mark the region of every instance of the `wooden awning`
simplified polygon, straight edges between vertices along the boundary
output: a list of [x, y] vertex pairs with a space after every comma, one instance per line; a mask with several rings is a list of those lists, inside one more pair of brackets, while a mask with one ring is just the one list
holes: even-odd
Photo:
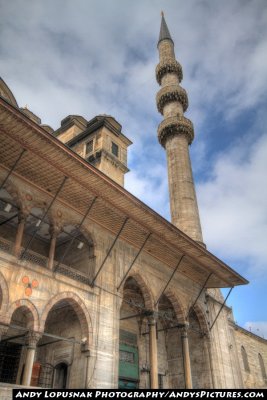
[[248, 283], [248, 281], [200, 245], [191, 239], [173, 225], [104, 174], [75, 153], [56, 138], [30, 119], [19, 110], [0, 97], [0, 132], [1, 136], [0, 157], [0, 167], [8, 173], [18, 158], [23, 148], [27, 150], [18, 164], [14, 172], [15, 175], [33, 184], [52, 198], [66, 175], [68, 179], [57, 200], [77, 211], [83, 216], [95, 196], [98, 197], [88, 218], [116, 235], [127, 216], [129, 219], [121, 235], [121, 239], [140, 249], [148, 233], [152, 233], [146, 245], [144, 251], [159, 260], [171, 269], [175, 268], [180, 257], [185, 254], [182, 265], [178, 271], [202, 286], [208, 275], [213, 273], [206, 286], [211, 287], [230, 287]]

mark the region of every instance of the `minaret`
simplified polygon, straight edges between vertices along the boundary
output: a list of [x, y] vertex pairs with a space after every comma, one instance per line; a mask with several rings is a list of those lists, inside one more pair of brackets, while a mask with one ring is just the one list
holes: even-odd
[[181, 65], [175, 60], [174, 43], [168, 29], [163, 13], [162, 14], [161, 26], [158, 44], [159, 56], [160, 61], [156, 68], [156, 77], [157, 81], [162, 87], [157, 94], [156, 100], [158, 111], [165, 117], [158, 127], [158, 138], [160, 143], [166, 150], [167, 155], [171, 216], [172, 223], [191, 238], [203, 245], [203, 241], [198, 208], [193, 178], [189, 153], [189, 146], [192, 142], [194, 138], [194, 130], [192, 122], [188, 119], [184, 117], [184, 113], [187, 109], [188, 105], [187, 93], [180, 85], [183, 75]]

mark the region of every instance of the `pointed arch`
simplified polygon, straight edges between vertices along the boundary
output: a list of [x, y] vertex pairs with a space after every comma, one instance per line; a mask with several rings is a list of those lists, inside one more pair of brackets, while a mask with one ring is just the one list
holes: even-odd
[[54, 296], [46, 305], [42, 313], [40, 323], [41, 330], [44, 331], [47, 318], [49, 313], [55, 305], [61, 301], [67, 302], [73, 308], [76, 313], [80, 323], [81, 327], [82, 337], [85, 337], [88, 341], [89, 346], [93, 345], [92, 344], [92, 334], [93, 332], [91, 319], [89, 314], [85, 305], [81, 299], [78, 295], [72, 292], [63, 292]]
[[124, 284], [120, 290], [120, 292], [123, 296], [123, 289], [127, 280], [127, 279], [131, 278], [135, 280], [139, 287], [142, 293], [144, 300], [146, 309], [149, 310], [153, 311], [155, 307], [154, 306], [154, 297], [147, 283], [143, 277], [137, 272], [134, 272], [129, 275], [125, 281]]
[[12, 303], [8, 310], [7, 319], [7, 324], [10, 324], [14, 312], [20, 308], [25, 312], [27, 319], [27, 328], [36, 332], [40, 332], [40, 323], [39, 314], [37, 309], [33, 303], [30, 300], [26, 299], [19, 299]]
[[185, 311], [181, 301], [177, 295], [169, 288], [164, 293], [164, 295], [168, 298], [172, 305], [175, 312], [178, 323], [184, 324], [185, 322]]
[[196, 303], [193, 309], [197, 317], [201, 330], [204, 334], [208, 334], [209, 332], [208, 324], [207, 320], [205, 316], [205, 314], [201, 307], [197, 304]]
[[265, 381], [267, 378], [267, 376], [265, 367], [263, 358], [261, 354], [259, 352], [258, 356], [260, 368], [261, 370], [262, 377]]

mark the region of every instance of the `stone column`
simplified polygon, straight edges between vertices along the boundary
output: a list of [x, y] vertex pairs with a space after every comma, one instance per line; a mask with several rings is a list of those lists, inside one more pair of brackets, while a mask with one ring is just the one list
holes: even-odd
[[185, 388], [188, 389], [193, 389], [192, 382], [191, 368], [190, 359], [189, 347], [188, 338], [188, 325], [187, 325], [183, 328], [181, 336], [182, 343], [183, 357], [184, 370], [185, 380]]
[[209, 364], [210, 370], [211, 379], [212, 383], [212, 388], [216, 388], [214, 373], [214, 368], [212, 355], [211, 346], [211, 338], [210, 334], [208, 334], [202, 339], [204, 339], [204, 343], [205, 349], [208, 355]]
[[30, 386], [32, 374], [32, 370], [35, 356], [36, 348], [38, 342], [41, 337], [42, 336], [38, 333], [32, 331], [27, 334], [26, 340], [26, 344], [27, 350], [25, 363], [24, 368], [22, 383], [22, 385], [26, 386]]
[[18, 225], [17, 229], [15, 242], [14, 247], [14, 255], [17, 257], [19, 257], [21, 248], [24, 230], [27, 217], [27, 214], [23, 213], [25, 212], [20, 211], [18, 217]]
[[148, 322], [149, 328], [149, 338], [150, 360], [150, 385], [151, 389], [158, 389], [158, 366], [157, 345], [157, 339], [156, 324], [156, 320], [155, 316], [151, 316], [153, 317], [150, 317]]
[[57, 236], [58, 236], [60, 230], [58, 227], [54, 226], [52, 226], [50, 230], [51, 239], [50, 244], [49, 254], [48, 265], [48, 269], [53, 270], [54, 259], [55, 253]]

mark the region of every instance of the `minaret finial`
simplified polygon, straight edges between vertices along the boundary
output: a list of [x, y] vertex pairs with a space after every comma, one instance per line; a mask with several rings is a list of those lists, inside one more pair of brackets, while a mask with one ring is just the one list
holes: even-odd
[[173, 42], [173, 41], [170, 34], [167, 24], [164, 17], [164, 13], [165, 12], [161, 11], [161, 25], [159, 37], [158, 43], [163, 40], [167, 39]]

